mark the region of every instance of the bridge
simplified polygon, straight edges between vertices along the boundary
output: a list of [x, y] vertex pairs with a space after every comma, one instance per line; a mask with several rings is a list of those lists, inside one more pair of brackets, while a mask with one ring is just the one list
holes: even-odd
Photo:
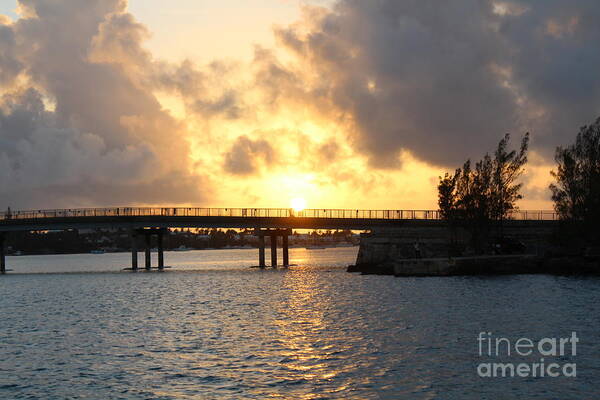
[[[153, 235], [157, 237], [158, 269], [162, 270], [164, 266], [163, 237], [169, 228], [253, 228], [259, 239], [259, 267], [265, 267], [265, 236], [270, 237], [271, 255], [271, 266], [277, 266], [277, 237], [282, 236], [283, 258], [283, 266], [289, 266], [288, 245], [288, 237], [293, 229], [337, 229], [368, 230], [376, 228], [408, 226], [439, 226], [442, 222], [439, 210], [376, 210], [342, 209], [306, 209], [298, 211], [288, 208], [208, 208], [174, 207], [119, 207], [117, 208], [88, 208], [8, 211], [0, 213], [0, 273], [6, 273], [5, 250], [5, 236], [11, 232], [22, 231], [47, 231], [54, 230], [123, 228], [131, 231], [131, 270], [138, 271], [138, 236], [144, 236], [145, 269], [151, 269], [150, 252], [150, 242]], [[508, 217], [509, 221], [525, 223], [532, 221], [555, 221], [559, 218], [553, 211], [512, 211]]]

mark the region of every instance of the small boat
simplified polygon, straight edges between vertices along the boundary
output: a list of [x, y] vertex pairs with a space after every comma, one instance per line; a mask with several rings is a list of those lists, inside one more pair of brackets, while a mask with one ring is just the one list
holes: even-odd
[[93, 250], [89, 253], [94, 254], [104, 254], [105, 252], [106, 251], [99, 249], [95, 249], [97, 250]]

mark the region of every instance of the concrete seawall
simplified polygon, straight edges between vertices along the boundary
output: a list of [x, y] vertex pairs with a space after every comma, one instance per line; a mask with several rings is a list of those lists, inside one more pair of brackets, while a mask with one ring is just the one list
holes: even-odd
[[481, 256], [450, 258], [416, 259], [410, 259], [398, 260], [393, 263], [393, 274], [396, 276], [439, 276], [479, 274], [502, 274], [513, 273], [518, 270], [521, 273], [539, 273], [541, 269], [541, 258], [534, 255], [509, 255], [507, 256]]
[[[457, 254], [452, 254], [452, 247], [462, 248], [462, 256], [474, 255], [467, 245], [471, 240], [470, 234], [467, 230], [459, 228], [451, 230], [440, 221], [436, 223], [415, 225], [407, 225], [402, 227], [374, 229], [371, 233], [361, 234], [359, 253], [357, 259], [357, 265], [366, 264], [374, 265], [394, 260], [408, 258], [415, 258], [414, 244], [418, 241], [422, 258], [442, 258]], [[509, 237], [522, 243], [525, 247], [523, 253], [540, 255], [545, 253], [551, 246], [552, 238], [558, 224], [553, 221], [506, 221], [503, 230], [503, 236]]]
[[[361, 241], [356, 264], [348, 268], [348, 272], [357, 272], [403, 276], [434, 276], [494, 274], [533, 273], [596, 273], [600, 271], [598, 257], [546, 257], [552, 248], [553, 237], [556, 233], [557, 224], [552, 221], [507, 221], [503, 229], [503, 235], [523, 244], [523, 254], [511, 255], [475, 255], [466, 244], [470, 239], [469, 232], [461, 229], [450, 230], [441, 224], [436, 224], [380, 229], [361, 235]], [[459, 257], [449, 257], [461, 245], [463, 252]], [[416, 258], [415, 242], [419, 242], [420, 258]]]

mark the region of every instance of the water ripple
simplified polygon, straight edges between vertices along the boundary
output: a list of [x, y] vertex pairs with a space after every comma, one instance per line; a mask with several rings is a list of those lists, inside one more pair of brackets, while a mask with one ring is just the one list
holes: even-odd
[[[3, 311], [0, 334], [0, 398], [15, 399], [39, 398], [144, 399], [363, 399], [562, 398], [593, 398], [600, 390], [597, 377], [600, 370], [598, 333], [600, 308], [598, 280], [541, 276], [486, 278], [405, 279], [347, 274], [340, 267], [353, 260], [335, 251], [289, 270], [265, 271], [242, 269], [203, 270], [160, 274], [74, 274], [14, 275], [0, 278], [0, 305]], [[483, 380], [476, 375], [477, 351], [476, 336], [481, 331], [494, 331], [509, 337], [544, 337], [577, 331], [582, 339], [577, 379], [537, 379]]]

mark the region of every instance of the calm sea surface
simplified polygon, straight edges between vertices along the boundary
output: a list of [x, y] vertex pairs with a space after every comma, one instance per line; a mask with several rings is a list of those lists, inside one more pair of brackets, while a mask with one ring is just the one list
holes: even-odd
[[[165, 272], [121, 272], [129, 264], [130, 254], [7, 257], [12, 272], [0, 277], [0, 399], [331, 399], [600, 399], [600, 278], [535, 276], [424, 278], [400, 278], [347, 274], [343, 268], [355, 260], [357, 247], [320, 250], [290, 249], [291, 262], [298, 265], [285, 270], [260, 270], [247, 268], [257, 263], [257, 250], [214, 250], [165, 253], [166, 264], [175, 267]], [[568, 337], [575, 331], [579, 340], [576, 354], [545, 358], [545, 363], [576, 363], [577, 377], [481, 378], [476, 371], [481, 362], [539, 362], [541, 356], [524, 357], [514, 355], [498, 359], [479, 355], [477, 337], [481, 331], [513, 340]]]

